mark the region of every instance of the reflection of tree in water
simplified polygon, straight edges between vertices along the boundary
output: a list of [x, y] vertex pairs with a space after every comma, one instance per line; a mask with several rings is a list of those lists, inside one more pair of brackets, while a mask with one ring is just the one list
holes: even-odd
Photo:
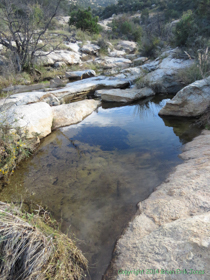
[[156, 105], [153, 101], [153, 99], [151, 103], [151, 98], [147, 98], [142, 101], [134, 106], [134, 113], [133, 111], [134, 116], [139, 116], [140, 119], [144, 119], [152, 116], [152, 117], [156, 116], [162, 107], [162, 104], [156, 103]]

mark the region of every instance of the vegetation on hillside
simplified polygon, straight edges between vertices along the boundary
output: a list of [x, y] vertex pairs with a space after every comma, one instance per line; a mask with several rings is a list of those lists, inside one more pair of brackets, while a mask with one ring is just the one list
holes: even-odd
[[77, 28], [82, 30], [83, 31], [87, 30], [88, 31], [92, 33], [99, 33], [100, 29], [100, 27], [98, 24], [98, 17], [93, 17], [90, 7], [89, 8], [84, 10], [80, 8], [78, 9], [74, 9], [70, 14], [69, 25], [75, 25], [76, 27]]

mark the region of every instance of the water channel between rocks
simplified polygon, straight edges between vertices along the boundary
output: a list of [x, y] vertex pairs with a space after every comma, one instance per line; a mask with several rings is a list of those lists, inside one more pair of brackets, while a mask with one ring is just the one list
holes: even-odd
[[0, 193], [0, 201], [15, 201], [24, 200], [25, 204], [35, 203], [47, 206], [55, 218], [62, 221], [62, 231], [73, 233], [78, 240], [77, 243], [89, 260], [90, 276], [92, 280], [97, 280], [101, 279], [110, 262], [113, 248], [116, 241], [136, 211], [136, 204], [149, 196], [154, 189], [161, 183], [177, 164], [183, 161], [178, 157], [182, 145], [200, 134], [201, 129], [193, 125], [193, 120], [168, 118], [163, 119], [158, 116], [159, 111], [165, 103], [168, 96], [158, 96], [125, 106], [105, 103], [95, 112], [78, 124], [57, 130], [43, 140], [39, 148], [33, 156], [21, 164], [12, 177], [8, 186], [4, 187]]

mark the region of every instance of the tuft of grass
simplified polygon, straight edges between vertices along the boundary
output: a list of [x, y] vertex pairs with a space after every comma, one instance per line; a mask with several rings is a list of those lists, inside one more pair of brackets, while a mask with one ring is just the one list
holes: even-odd
[[73, 280], [79, 280], [85, 276], [85, 272], [87, 269], [87, 261], [80, 250], [76, 246], [74, 242], [66, 235], [61, 233], [56, 222], [51, 219], [49, 213], [40, 208], [36, 213], [29, 214], [2, 202], [0, 202], [0, 272], [2, 279], [12, 280], [13, 279], [19, 279], [60, 280], [64, 279]]
[[2, 120], [2, 122], [0, 122], [0, 177], [4, 177], [4, 179], [7, 179], [10, 174], [14, 172], [14, 170], [19, 162], [29, 156], [33, 150], [34, 150], [36, 145], [37, 139], [27, 139], [27, 135], [22, 135], [22, 134], [19, 128], [16, 129], [12, 128], [12, 126], [8, 124], [6, 120]]
[[202, 75], [201, 74], [197, 63], [194, 63], [194, 64], [187, 68], [183, 69], [181, 69], [178, 71], [176, 76], [178, 80], [180, 80], [184, 85], [188, 85], [198, 80], [200, 80], [202, 79]]

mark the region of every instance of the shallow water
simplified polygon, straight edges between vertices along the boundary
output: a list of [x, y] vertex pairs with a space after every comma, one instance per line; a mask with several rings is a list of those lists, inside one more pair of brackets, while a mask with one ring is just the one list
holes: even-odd
[[200, 129], [193, 125], [191, 120], [168, 118], [163, 119], [158, 116], [158, 112], [166, 102], [165, 96], [146, 99], [137, 103], [121, 107], [106, 103], [95, 112], [79, 124], [57, 130], [43, 140], [37, 152], [29, 159], [21, 164], [10, 180], [10, 184], [1, 190], [0, 201], [23, 201], [29, 207], [31, 203], [47, 206], [55, 218], [62, 221], [62, 230], [76, 236], [78, 245], [89, 260], [90, 274], [91, 279], [96, 280], [101, 279], [110, 261], [114, 245], [125, 227], [134, 215], [136, 211], [136, 204], [148, 197], [151, 192], [164, 180], [172, 168], [183, 161], [178, 157], [182, 144], [191, 140], [200, 133]]

